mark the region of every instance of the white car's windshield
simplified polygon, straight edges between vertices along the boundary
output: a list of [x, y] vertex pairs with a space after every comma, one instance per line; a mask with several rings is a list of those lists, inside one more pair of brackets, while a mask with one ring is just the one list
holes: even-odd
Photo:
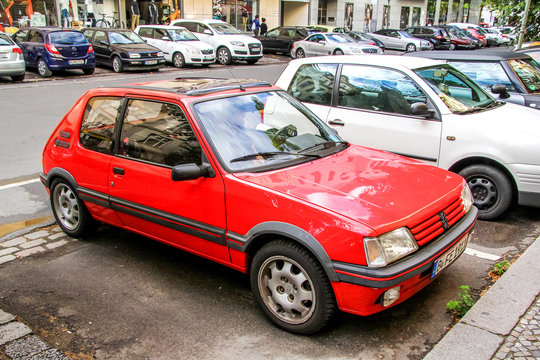
[[226, 23], [211, 23], [209, 24], [217, 33], [222, 34], [242, 34], [237, 29]]
[[195, 35], [188, 30], [186, 29], [175, 29], [173, 30], [168, 30], [170, 36], [172, 41], [197, 41], [198, 39]]
[[462, 114], [485, 110], [499, 104], [486, 93], [476, 83], [454, 68], [445, 64], [414, 70], [416, 74], [426, 81], [453, 113]]
[[340, 34], [330, 34], [332, 35], [327, 35], [327, 37], [331, 42], [344, 43], [354, 43], [355, 41], [349, 37], [348, 36], [344, 36]]
[[277, 168], [312, 160], [344, 149], [346, 146], [336, 134], [303, 106], [283, 91], [271, 91], [206, 101], [197, 104], [193, 107], [207, 133], [224, 166], [232, 171], [259, 171], [270, 168]]

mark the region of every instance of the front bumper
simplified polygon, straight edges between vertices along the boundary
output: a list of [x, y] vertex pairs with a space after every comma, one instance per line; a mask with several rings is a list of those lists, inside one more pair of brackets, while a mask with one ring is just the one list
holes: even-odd
[[156, 69], [162, 67], [165, 63], [165, 58], [161, 58], [145, 59], [127, 59], [123, 58], [122, 61], [124, 70], [151, 70]]
[[200, 55], [194, 55], [189, 57], [186, 57], [186, 64], [211, 64], [215, 62], [215, 55], [202, 55], [198, 54]]
[[387, 309], [381, 305], [380, 298], [388, 289], [399, 286], [401, 287], [399, 298], [392, 306], [405, 300], [413, 295], [434, 280], [431, 275], [435, 261], [451, 249], [461, 240], [470, 234], [477, 218], [478, 210], [473, 206], [466, 215], [448, 231], [410, 256], [388, 266], [375, 269], [364, 266], [334, 261], [333, 265], [339, 281], [332, 283], [338, 304], [341, 310], [361, 315], [368, 315]]

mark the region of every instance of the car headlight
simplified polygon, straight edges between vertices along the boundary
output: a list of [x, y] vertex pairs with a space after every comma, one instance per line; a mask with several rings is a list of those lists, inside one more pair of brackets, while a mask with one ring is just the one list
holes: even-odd
[[367, 263], [369, 267], [383, 267], [417, 250], [418, 246], [414, 238], [409, 229], [402, 227], [376, 237], [365, 237], [364, 241]]
[[129, 53], [129, 58], [141, 58], [141, 55], [138, 53]]
[[245, 47], [244, 46], [246, 45], [243, 42], [239, 41], [231, 41], [230, 43], [235, 46]]
[[464, 180], [464, 185], [461, 193], [461, 197], [462, 203], [464, 207], [465, 212], [468, 212], [471, 208], [474, 203], [474, 199], [469, 187], [465, 181]]
[[188, 47], [187, 52], [194, 55], [202, 53], [197, 49], [193, 48], [189, 48]]

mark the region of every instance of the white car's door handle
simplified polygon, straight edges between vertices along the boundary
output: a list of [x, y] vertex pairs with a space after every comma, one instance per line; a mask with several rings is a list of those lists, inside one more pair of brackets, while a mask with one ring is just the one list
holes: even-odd
[[338, 119], [336, 119], [328, 121], [329, 124], [332, 125], [340, 126], [344, 126], [345, 124], [342, 120]]

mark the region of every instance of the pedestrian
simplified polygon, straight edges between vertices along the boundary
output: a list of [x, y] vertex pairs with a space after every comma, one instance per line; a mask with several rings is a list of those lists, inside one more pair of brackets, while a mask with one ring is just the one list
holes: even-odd
[[268, 30], [268, 27], [266, 23], [266, 18], [262, 18], [262, 23], [260, 25], [260, 35], [262, 36], [266, 34]]
[[260, 28], [259, 15], [255, 15], [255, 17], [252, 23], [252, 24], [251, 28], [254, 33], [255, 36], [258, 36]]

